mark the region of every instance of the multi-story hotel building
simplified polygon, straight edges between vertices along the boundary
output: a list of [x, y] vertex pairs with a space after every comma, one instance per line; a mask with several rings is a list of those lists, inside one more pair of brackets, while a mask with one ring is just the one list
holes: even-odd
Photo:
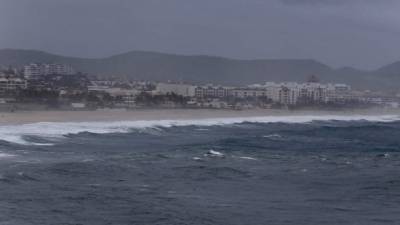
[[0, 95], [3, 95], [7, 93], [14, 92], [21, 89], [26, 89], [27, 87], [27, 81], [19, 78], [0, 78]]
[[24, 75], [26, 79], [36, 79], [41, 77], [39, 76], [48, 75], [70, 75], [75, 73], [75, 71], [72, 67], [72, 66], [64, 64], [43, 64], [31, 63], [31, 64], [24, 66]]

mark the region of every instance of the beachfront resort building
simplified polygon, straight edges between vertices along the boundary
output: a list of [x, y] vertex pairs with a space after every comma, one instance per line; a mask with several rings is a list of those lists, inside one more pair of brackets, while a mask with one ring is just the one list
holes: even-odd
[[172, 93], [186, 97], [191, 97], [195, 96], [195, 91], [196, 87], [192, 85], [179, 83], [158, 83], [156, 87], [156, 93], [161, 94], [172, 94]]
[[195, 97], [200, 99], [209, 98], [224, 98], [232, 95], [233, 87], [217, 86], [211, 84], [200, 86], [196, 86], [187, 84], [173, 83], [158, 83], [156, 89], [156, 93], [160, 94], [164, 94], [173, 93], [186, 97]]
[[230, 87], [220, 86], [216, 86], [209, 84], [210, 85], [200, 86], [196, 86], [195, 89], [195, 97], [198, 98], [202, 99], [205, 98], [224, 98], [232, 95], [232, 90], [235, 88]]
[[9, 93], [14, 93], [19, 90], [26, 89], [27, 87], [27, 81], [19, 78], [7, 78], [4, 77], [0, 78], [0, 95], [3, 95]]
[[156, 93], [160, 94], [175, 93], [175, 94], [187, 97], [194, 97], [198, 99], [221, 99], [229, 97], [232, 97], [240, 99], [259, 98], [269, 99], [273, 102], [285, 105], [308, 104], [338, 102], [344, 102], [353, 98], [350, 85], [342, 84], [323, 84], [315, 82], [300, 83], [294, 82], [274, 83], [276, 82], [267, 82], [264, 84], [257, 84], [244, 87], [233, 87], [209, 85], [197, 86], [185, 84], [169, 83], [158, 83], [156, 89]]
[[309, 82], [305, 83], [288, 82], [282, 83], [267, 82], [264, 84], [259, 84], [251, 85], [246, 88], [235, 89], [233, 92], [235, 97], [243, 98], [250, 97], [258, 97], [262, 96], [270, 99], [274, 102], [286, 105], [291, 105], [313, 103], [324, 103], [342, 101], [350, 100], [352, 97], [351, 92], [351, 88], [349, 85], [341, 84], [325, 84]]
[[26, 79], [37, 79], [41, 77], [41, 76], [50, 75], [70, 75], [75, 74], [75, 70], [70, 65], [64, 64], [44, 64], [32, 63], [24, 66], [24, 75]]

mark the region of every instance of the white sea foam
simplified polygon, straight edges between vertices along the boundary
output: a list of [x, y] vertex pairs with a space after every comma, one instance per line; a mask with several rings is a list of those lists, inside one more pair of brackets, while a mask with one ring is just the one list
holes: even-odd
[[37, 146], [54, 146], [54, 143], [40, 143], [30, 142], [30, 144]]
[[282, 138], [282, 136], [278, 134], [272, 134], [268, 135], [266, 135], [262, 136], [265, 138], [276, 139]]
[[15, 155], [3, 153], [0, 152], [0, 159], [7, 158], [15, 157]]
[[224, 125], [246, 122], [269, 123], [305, 123], [313, 121], [327, 121], [331, 120], [348, 121], [353, 121], [362, 120], [380, 122], [390, 122], [400, 120], [400, 115], [383, 115], [379, 116], [365, 115], [354, 115], [350, 116], [338, 115], [320, 115], [316, 116], [310, 115], [301, 115], [297, 116], [274, 116], [252, 117], [213, 118], [207, 119], [185, 120], [152, 120], [130, 121], [102, 122], [45, 122], [17, 125], [8, 125], [0, 126], [0, 140], [25, 145], [49, 145], [52, 143], [35, 143], [27, 141], [23, 136], [34, 136], [53, 139], [61, 138], [68, 134], [75, 134], [83, 132], [87, 132], [100, 134], [109, 133], [121, 133], [128, 132], [132, 129], [154, 128], [161, 127], [183, 126], [194, 125], [201, 126]]
[[240, 158], [241, 159], [252, 160], [256, 160], [258, 159], [251, 157], [243, 156], [238, 158]]
[[214, 157], [224, 157], [224, 154], [220, 152], [214, 150], [210, 150], [203, 156]]

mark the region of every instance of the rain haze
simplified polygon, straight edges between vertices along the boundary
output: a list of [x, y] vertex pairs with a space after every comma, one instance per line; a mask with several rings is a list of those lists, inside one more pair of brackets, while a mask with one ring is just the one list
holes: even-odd
[[40, 225], [69, 224], [94, 225], [177, 225], [181, 224], [200, 225], [344, 225], [351, 224], [374, 225], [399, 225], [400, 195], [400, 0], [0, 0], [0, 225]]
[[69, 56], [88, 57], [104, 57], [132, 50], [141, 50], [183, 54], [198, 54], [222, 56], [243, 59], [263, 58], [268, 59], [314, 59], [335, 67], [351, 66], [362, 69], [374, 69], [400, 59], [400, 46], [398, 42], [400, 35], [400, 17], [398, 12], [400, 1], [392, 0], [269, 0], [167, 0], [56, 0], [0, 0], [0, 48], [36, 49]]

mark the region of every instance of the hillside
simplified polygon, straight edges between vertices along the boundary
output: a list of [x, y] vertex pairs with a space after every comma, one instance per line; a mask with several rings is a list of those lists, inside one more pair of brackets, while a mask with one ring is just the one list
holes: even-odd
[[[32, 62], [49, 63], [53, 62], [70, 64], [79, 71], [86, 73], [104, 75], [125, 76], [136, 79], [163, 81], [169, 80], [204, 83], [217, 83], [234, 85], [241, 84], [247, 84], [268, 81], [304, 81], [309, 76], [313, 74], [318, 75], [323, 82], [344, 82], [360, 88], [398, 88], [398, 84], [394, 84], [392, 80], [398, 80], [398, 76], [391, 76], [385, 72], [384, 68], [376, 71], [367, 72], [350, 68], [334, 69], [315, 60], [297, 59], [255, 60], [240, 60], [209, 56], [190, 56], [140, 51], [134, 51], [106, 58], [90, 59], [67, 57], [34, 50], [19, 50], [5, 49], [0, 51], [0, 65], [4, 65], [21, 66]], [[393, 69], [391, 66], [391, 70], [400, 71], [400, 67]]]

